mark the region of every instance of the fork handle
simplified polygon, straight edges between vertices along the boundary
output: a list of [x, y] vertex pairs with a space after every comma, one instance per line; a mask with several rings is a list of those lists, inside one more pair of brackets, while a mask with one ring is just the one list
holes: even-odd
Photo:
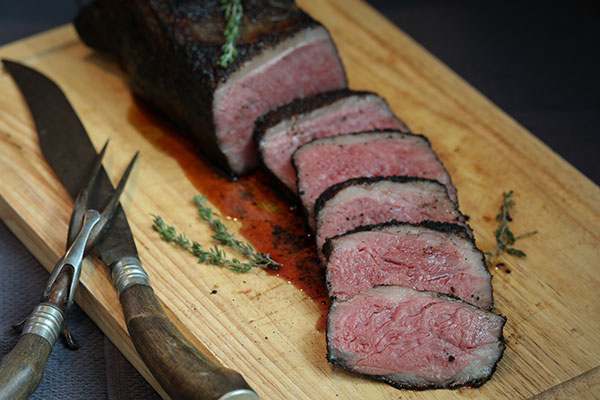
[[64, 321], [64, 312], [53, 304], [43, 302], [38, 305], [24, 323], [23, 332], [14, 348], [0, 360], [0, 400], [14, 400], [27, 399], [37, 388], [43, 376], [46, 364]]
[[48, 342], [43, 338], [34, 334], [24, 334], [19, 339], [14, 348], [6, 355], [5, 355], [0, 363], [0, 400], [14, 400], [27, 399], [37, 388], [43, 376], [44, 370], [52, 348]]

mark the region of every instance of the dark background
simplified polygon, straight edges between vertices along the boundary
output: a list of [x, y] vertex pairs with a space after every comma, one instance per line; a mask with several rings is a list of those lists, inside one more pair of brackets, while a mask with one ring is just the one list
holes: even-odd
[[571, 1], [540, 2], [534, 1], [413, 1], [371, 0], [370, 3], [462, 77], [596, 183], [600, 183], [600, 163], [598, 155], [600, 151], [600, 9], [597, 2]]
[[[372, 5], [500, 107], [596, 183], [600, 183], [600, 136], [600, 99], [599, 11], [592, 1], [547, 2], [527, 1], [497, 1], [369, 0]], [[73, 329], [84, 347], [76, 352], [67, 351], [59, 342], [54, 348], [44, 380], [32, 399], [105, 399], [159, 398], [152, 390], [102, 335], [86, 316], [78, 308], [73, 315]], [[18, 337], [10, 331], [10, 323], [27, 315], [49, 276], [0, 222], [0, 298], [3, 314], [0, 318], [0, 354], [6, 354], [16, 341]], [[69, 22], [75, 16], [79, 2], [74, 0], [37, 1], [33, 0], [0, 0], [0, 45]], [[19, 276], [27, 276], [27, 283], [24, 287]]]

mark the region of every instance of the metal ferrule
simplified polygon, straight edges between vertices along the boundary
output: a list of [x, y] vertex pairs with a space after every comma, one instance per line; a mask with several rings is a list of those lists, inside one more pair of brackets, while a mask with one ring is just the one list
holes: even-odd
[[217, 400], [260, 400], [259, 396], [252, 390], [248, 389], [239, 389], [226, 393]]
[[119, 295], [128, 288], [134, 285], [139, 284], [147, 286], [151, 286], [149, 281], [149, 277], [141, 265], [140, 260], [136, 257], [126, 257], [113, 265], [112, 272], [113, 284]]
[[41, 303], [34, 309], [32, 313], [25, 322], [22, 334], [35, 334], [42, 337], [48, 341], [51, 347], [55, 344], [61, 330], [64, 319], [64, 314], [59, 308], [49, 303]]

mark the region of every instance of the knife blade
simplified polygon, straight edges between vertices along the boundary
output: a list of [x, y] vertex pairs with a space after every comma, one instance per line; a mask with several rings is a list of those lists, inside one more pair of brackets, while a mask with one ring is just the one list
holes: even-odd
[[[129, 334], [139, 355], [167, 394], [175, 399], [238, 400], [255, 400], [259, 398], [240, 374], [215, 363], [191, 344], [168, 318], [156, 298], [146, 273], [142, 267], [131, 231], [124, 210], [119, 205], [108, 228], [96, 246], [101, 260], [109, 269], [123, 309]], [[5, 68], [11, 75], [19, 88], [31, 112], [38, 135], [42, 153], [71, 197], [75, 197], [86, 178], [85, 174], [98, 155], [79, 118], [61, 89], [51, 79], [31, 68], [13, 61], [2, 60]], [[98, 207], [110, 197], [114, 190], [103, 167], [98, 177], [98, 195], [89, 201], [90, 205]]]

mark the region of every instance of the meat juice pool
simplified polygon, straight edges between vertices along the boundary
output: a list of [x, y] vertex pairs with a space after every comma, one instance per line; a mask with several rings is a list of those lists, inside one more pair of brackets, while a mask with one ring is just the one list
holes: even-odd
[[[176, 160], [190, 181], [200, 193], [206, 195], [207, 199], [218, 208], [219, 214], [239, 220], [242, 224], [240, 233], [257, 251], [270, 254], [273, 259], [283, 265], [277, 269], [266, 269], [267, 273], [285, 280], [308, 295], [316, 304], [320, 313], [316, 326], [319, 331], [324, 331], [326, 326], [326, 315], [329, 303], [321, 267], [319, 266], [313, 238], [307, 235], [303, 218], [300, 213], [278, 197], [268, 183], [268, 179], [264, 173], [259, 170], [234, 182], [223, 176], [205, 161], [192, 141], [181, 134], [172, 126], [149, 111], [138, 100], [134, 100], [128, 115], [129, 122], [153, 145]], [[162, 134], [156, 135], [157, 129]]]

